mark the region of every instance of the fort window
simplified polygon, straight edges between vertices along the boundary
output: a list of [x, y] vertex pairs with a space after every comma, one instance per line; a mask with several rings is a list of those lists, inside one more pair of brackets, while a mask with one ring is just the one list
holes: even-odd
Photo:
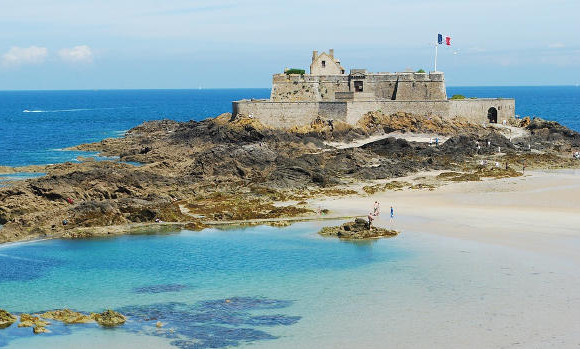
[[354, 81], [354, 86], [355, 92], [363, 92], [363, 81]]
[[321, 64], [323, 68], [327, 65], [326, 64], [325, 60], [323, 60], [322, 59]]
[[494, 107], [492, 107], [488, 109], [488, 114], [487, 116], [490, 123], [497, 123], [497, 109]]

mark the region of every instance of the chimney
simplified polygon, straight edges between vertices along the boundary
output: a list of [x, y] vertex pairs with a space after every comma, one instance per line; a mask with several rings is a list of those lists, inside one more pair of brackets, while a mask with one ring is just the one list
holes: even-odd
[[329, 49], [329, 56], [334, 59], [334, 49]]
[[312, 62], [314, 62], [316, 59], [318, 55], [317, 51], [315, 49], [313, 52], [312, 58]]

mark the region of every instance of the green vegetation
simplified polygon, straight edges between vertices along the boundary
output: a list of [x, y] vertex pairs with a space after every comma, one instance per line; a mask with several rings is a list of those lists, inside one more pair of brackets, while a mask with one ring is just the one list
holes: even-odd
[[462, 100], [466, 98], [465, 96], [456, 94], [454, 95], [449, 99], [454, 100]]
[[303, 69], [298, 69], [292, 68], [285, 71], [285, 74], [289, 75], [290, 74], [298, 74], [303, 75], [305, 74], [305, 70]]
[[417, 69], [417, 73], [425, 73], [425, 70], [423, 69], [419, 69], [418, 71]]

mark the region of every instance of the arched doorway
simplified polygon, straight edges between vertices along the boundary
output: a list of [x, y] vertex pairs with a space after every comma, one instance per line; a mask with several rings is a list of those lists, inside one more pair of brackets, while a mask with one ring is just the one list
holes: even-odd
[[497, 123], [497, 109], [494, 107], [492, 107], [488, 109], [488, 114], [487, 116], [490, 123]]

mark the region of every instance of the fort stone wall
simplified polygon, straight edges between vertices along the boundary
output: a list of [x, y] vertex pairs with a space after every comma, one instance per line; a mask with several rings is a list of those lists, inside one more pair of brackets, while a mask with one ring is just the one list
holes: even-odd
[[399, 73], [395, 100], [412, 101], [418, 101], [425, 100], [429, 101], [434, 100], [445, 100], [447, 99], [443, 73], [432, 73], [428, 74], [424, 73]]
[[320, 75], [322, 76], [291, 74], [277, 74], [273, 76], [273, 81], [270, 100], [275, 101], [334, 101], [336, 92], [349, 92], [348, 81], [348, 76], [344, 75]]
[[515, 99], [487, 98], [477, 99], [449, 100], [449, 117], [453, 117], [460, 116], [465, 118], [474, 123], [489, 123], [488, 114], [492, 108], [496, 110], [497, 114], [497, 122], [500, 123], [504, 120], [515, 119]]
[[346, 122], [354, 126], [360, 119], [365, 114], [372, 111], [378, 111], [386, 115], [390, 115], [400, 112], [410, 113], [415, 115], [428, 116], [438, 116], [444, 118], [448, 117], [449, 113], [449, 105], [448, 101], [354, 101], [349, 103], [348, 101]]
[[308, 102], [304, 101], [290, 102], [275, 102], [267, 100], [243, 100], [232, 102], [232, 111], [233, 115], [238, 115], [251, 116], [255, 118], [265, 125], [274, 128], [280, 128], [284, 129], [309, 124], [318, 117], [329, 120], [340, 120], [346, 122], [347, 106], [346, 102]]
[[308, 124], [319, 117], [328, 120], [340, 120], [352, 125], [356, 124], [364, 114], [374, 111], [379, 111], [387, 115], [403, 112], [427, 117], [436, 116], [443, 118], [463, 117], [474, 123], [490, 123], [488, 116], [491, 108], [495, 108], [498, 122], [515, 118], [515, 101], [511, 99], [468, 99], [464, 100], [424, 101], [397, 101], [387, 100], [312, 102], [303, 101], [289, 102], [276, 102], [268, 100], [245, 100], [233, 102], [233, 115], [239, 115], [252, 116], [267, 126], [277, 128], [287, 128]]
[[273, 76], [271, 96], [271, 101], [335, 101], [335, 92], [350, 92], [371, 94], [376, 99], [412, 101], [427, 100], [446, 100], [446, 92], [443, 73], [368, 73], [363, 70], [356, 70], [349, 75], [343, 75], [277, 74]]

